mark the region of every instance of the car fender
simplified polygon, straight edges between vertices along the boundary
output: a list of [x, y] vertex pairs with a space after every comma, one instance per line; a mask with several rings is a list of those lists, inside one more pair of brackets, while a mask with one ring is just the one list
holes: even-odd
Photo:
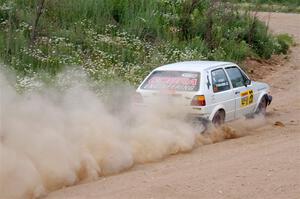
[[225, 116], [226, 114], [226, 110], [223, 104], [218, 104], [217, 106], [213, 108], [213, 110], [210, 115], [209, 118], [209, 119], [211, 122], [213, 118], [217, 111], [220, 111], [218, 110], [223, 109], [225, 112]]

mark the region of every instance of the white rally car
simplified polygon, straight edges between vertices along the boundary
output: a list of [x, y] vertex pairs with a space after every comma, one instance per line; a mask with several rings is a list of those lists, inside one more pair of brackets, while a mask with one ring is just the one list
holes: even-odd
[[163, 93], [174, 99], [186, 108], [188, 115], [201, 119], [211, 121], [216, 125], [245, 116], [249, 116], [258, 113], [264, 114], [267, 106], [271, 103], [272, 97], [268, 94], [269, 90], [269, 86], [265, 83], [251, 81], [244, 71], [240, 67], [233, 63], [228, 62], [208, 61], [187, 61], [162, 66], [155, 69], [148, 75], [138, 88], [137, 92], [141, 97], [144, 103], [148, 103], [159, 94]]

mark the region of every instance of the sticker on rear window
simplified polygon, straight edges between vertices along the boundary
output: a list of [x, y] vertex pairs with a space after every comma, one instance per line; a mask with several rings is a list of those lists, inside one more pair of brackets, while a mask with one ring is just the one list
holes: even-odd
[[192, 73], [184, 73], [183, 72], [182, 77], [193, 78], [197, 78], [198, 74]]
[[199, 82], [200, 74], [196, 72], [192, 72], [172, 71], [155, 71], [150, 76], [144, 83], [141, 88], [143, 89], [150, 90], [166, 90], [185, 91], [197, 91], [199, 88]]

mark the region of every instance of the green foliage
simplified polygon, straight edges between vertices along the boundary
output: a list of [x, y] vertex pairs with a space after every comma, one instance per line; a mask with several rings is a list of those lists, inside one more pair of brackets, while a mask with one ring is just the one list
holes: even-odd
[[294, 45], [294, 41], [292, 37], [290, 35], [286, 34], [280, 34], [276, 36], [277, 41], [280, 47], [281, 48], [277, 49], [277, 53], [280, 53], [287, 54], [288, 50], [290, 46]]
[[272, 54], [276, 51], [277, 45], [277, 44], [274, 39], [268, 32], [267, 27], [261, 22], [256, 19], [254, 19], [248, 30], [248, 31], [244, 36], [244, 38], [248, 40], [248, 42], [255, 51], [259, 56], [267, 59], [270, 58]]
[[[38, 0], [25, 1], [19, 0], [0, 0], [0, 56], [6, 63], [16, 70], [19, 76], [31, 76], [41, 72], [46, 74], [55, 75], [67, 65], [80, 65], [99, 84], [109, 81], [115, 80], [138, 84], [154, 67], [167, 63], [188, 60], [223, 60], [240, 61], [249, 56], [256, 56], [268, 58], [274, 53], [286, 53], [290, 44], [289, 36], [283, 35], [275, 37], [268, 33], [267, 26], [246, 12], [238, 13], [233, 6], [223, 3], [216, 3], [206, 0], [199, 1], [189, 0], [84, 0], [56, 0], [46, 1], [45, 7], [36, 27], [32, 23], [37, 19], [37, 12]], [[37, 37], [33, 40], [32, 35], [35, 29]]]

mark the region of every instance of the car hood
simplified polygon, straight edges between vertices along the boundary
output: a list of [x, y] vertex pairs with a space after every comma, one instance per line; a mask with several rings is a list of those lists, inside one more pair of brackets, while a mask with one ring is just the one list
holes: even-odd
[[262, 82], [252, 81], [252, 85], [254, 90], [259, 91], [264, 90], [269, 91], [270, 88], [268, 84]]

